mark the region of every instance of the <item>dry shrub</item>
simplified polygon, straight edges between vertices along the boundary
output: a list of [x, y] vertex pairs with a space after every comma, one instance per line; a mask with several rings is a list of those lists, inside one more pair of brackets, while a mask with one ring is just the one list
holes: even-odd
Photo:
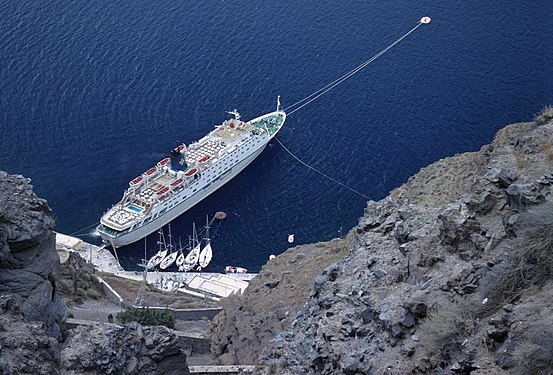
[[514, 361], [518, 365], [520, 370], [524, 370], [527, 374], [547, 374], [553, 366], [553, 327], [542, 325], [534, 325], [525, 332], [523, 339], [518, 345], [513, 352], [512, 357]]
[[539, 125], [543, 125], [547, 123], [552, 120], [553, 120], [553, 106], [550, 105], [543, 108], [538, 115], [535, 116], [534, 121]]
[[519, 295], [522, 290], [533, 285], [542, 285], [548, 280], [553, 278], [553, 204], [545, 203], [531, 209], [527, 212], [521, 214], [518, 224], [518, 238], [503, 250], [508, 256], [504, 263], [496, 266], [482, 279], [480, 286], [480, 292], [483, 298], [488, 298], [488, 302], [485, 307], [491, 309], [508, 302]]
[[451, 301], [443, 301], [430, 311], [427, 317], [421, 324], [419, 328], [420, 337], [423, 344], [429, 348], [438, 349], [456, 342], [461, 343], [464, 337], [468, 336], [476, 326], [476, 322], [474, 318], [474, 314], [469, 304], [464, 300], [455, 300]]

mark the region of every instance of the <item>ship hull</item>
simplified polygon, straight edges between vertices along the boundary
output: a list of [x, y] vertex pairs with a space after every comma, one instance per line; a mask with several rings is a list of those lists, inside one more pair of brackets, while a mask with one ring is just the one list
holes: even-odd
[[101, 237], [115, 248], [127, 245], [137, 241], [156, 231], [190, 209], [224, 185], [246, 168], [265, 148], [274, 135], [247, 157], [232, 167], [218, 179], [205, 188], [198, 190], [195, 194], [190, 197], [158, 217], [141, 226], [129, 231], [113, 236], [103, 232], [99, 232]]

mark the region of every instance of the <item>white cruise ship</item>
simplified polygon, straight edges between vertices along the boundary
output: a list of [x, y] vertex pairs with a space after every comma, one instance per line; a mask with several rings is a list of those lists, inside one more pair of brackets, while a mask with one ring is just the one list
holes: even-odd
[[97, 229], [102, 238], [114, 247], [120, 247], [134, 242], [157, 230], [188, 210], [232, 179], [255, 159], [263, 150], [284, 124], [286, 115], [278, 102], [276, 111], [256, 118], [247, 122], [241, 121], [238, 111], [229, 112], [235, 118], [227, 120], [200, 140], [187, 146], [183, 144], [171, 151], [171, 156], [160, 161], [153, 167], [129, 182], [129, 187], [124, 193], [123, 198], [103, 215]]

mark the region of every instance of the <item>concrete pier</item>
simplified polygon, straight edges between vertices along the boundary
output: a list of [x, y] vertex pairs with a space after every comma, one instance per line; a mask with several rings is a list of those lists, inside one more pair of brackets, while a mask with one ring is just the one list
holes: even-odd
[[[148, 271], [146, 275], [146, 282], [153, 285], [162, 290], [182, 293], [217, 301], [234, 293], [243, 293], [251, 279], [257, 275], [249, 273], [245, 274], [230, 274], [195, 272], [182, 272]], [[88, 262], [93, 264], [98, 270], [136, 281], [141, 281], [144, 277], [144, 271], [125, 271], [111, 252], [104, 246], [97, 246], [83, 241], [78, 238], [56, 232], [56, 244], [58, 248], [64, 248], [70, 251], [76, 251]]]

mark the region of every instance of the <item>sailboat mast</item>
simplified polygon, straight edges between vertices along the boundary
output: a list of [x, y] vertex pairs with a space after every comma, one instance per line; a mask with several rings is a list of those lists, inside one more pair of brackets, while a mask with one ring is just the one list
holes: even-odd
[[205, 239], [207, 245], [210, 241], [209, 236], [209, 218], [207, 214], [206, 217], [206, 232]]
[[169, 242], [168, 249], [169, 247], [169, 252], [172, 253], [173, 251], [172, 237], [171, 230], [171, 226], [172, 225], [168, 224], [168, 232]]

